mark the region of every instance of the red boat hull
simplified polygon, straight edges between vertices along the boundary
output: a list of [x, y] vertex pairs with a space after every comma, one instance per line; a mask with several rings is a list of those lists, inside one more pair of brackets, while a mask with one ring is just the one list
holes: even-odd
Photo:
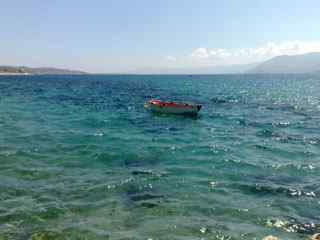
[[188, 103], [181, 103], [169, 101], [163, 101], [155, 99], [149, 101], [145, 104], [145, 108], [149, 109], [154, 112], [172, 114], [180, 114], [197, 115], [201, 108], [201, 105], [197, 105]]

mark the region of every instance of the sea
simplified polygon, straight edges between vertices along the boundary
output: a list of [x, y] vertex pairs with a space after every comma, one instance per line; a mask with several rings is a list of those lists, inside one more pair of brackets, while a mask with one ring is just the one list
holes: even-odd
[[[0, 239], [37, 240], [67, 239], [88, 240], [104, 239], [127, 240], [259, 240], [268, 235], [293, 240], [304, 239], [320, 230], [320, 76], [304, 75], [91, 75], [0, 76]], [[197, 103], [203, 106], [197, 117], [158, 114], [152, 113], [144, 109], [144, 103], [153, 98]]]

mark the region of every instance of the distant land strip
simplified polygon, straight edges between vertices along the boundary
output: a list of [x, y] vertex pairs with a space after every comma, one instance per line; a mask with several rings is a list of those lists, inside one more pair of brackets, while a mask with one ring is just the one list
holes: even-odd
[[[274, 57], [266, 61], [257, 63], [214, 66], [206, 66], [194, 68], [190, 67], [174, 68], [151, 68], [139, 69], [129, 72], [123, 72], [123, 74], [316, 74], [320, 74], [320, 52], [312, 52], [310, 53], [295, 55], [282, 55]], [[0, 66], [0, 75], [35, 75], [52, 74], [69, 75], [90, 74], [83, 71], [46, 67], [34, 68], [23, 66]]]
[[19, 67], [13, 66], [0, 66], [0, 75], [34, 75], [53, 74], [61, 74], [59, 75], [67, 74], [72, 75], [87, 74], [86, 72], [82, 71], [54, 68], [46, 67], [34, 68], [22, 66], [17, 66]]

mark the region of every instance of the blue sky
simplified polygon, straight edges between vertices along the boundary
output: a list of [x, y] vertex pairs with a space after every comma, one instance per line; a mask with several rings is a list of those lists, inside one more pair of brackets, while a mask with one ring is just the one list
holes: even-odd
[[144, 0], [93, 0], [89, 1], [69, 0], [32, 0], [24, 1], [12, 0], [8, 1], [0, 0], [0, 25], [1, 29], [0, 60], [1, 65], [53, 66], [80, 69], [92, 72], [123, 72], [143, 68], [154, 68], [195, 67], [205, 65], [220, 65], [246, 63], [263, 60], [278, 54], [293, 54], [314, 51], [320, 51], [320, 1], [302, 0], [298, 1], [290, 0], [247, 1], [181, 0], [160, 0], [156, 1]]

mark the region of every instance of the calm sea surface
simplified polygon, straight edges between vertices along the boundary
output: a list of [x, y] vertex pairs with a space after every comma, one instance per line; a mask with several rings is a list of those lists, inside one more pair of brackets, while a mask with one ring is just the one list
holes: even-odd
[[[81, 76], [0, 76], [0, 239], [118, 239], [191, 239], [259, 239], [270, 234], [286, 239], [301, 239], [320, 230], [320, 77], [297, 75], [232, 75], [197, 76], [167, 76], [85, 75]], [[203, 108], [197, 118], [155, 114], [145, 111], [142, 104], [150, 98], [155, 98], [190, 101], [202, 104]]]

